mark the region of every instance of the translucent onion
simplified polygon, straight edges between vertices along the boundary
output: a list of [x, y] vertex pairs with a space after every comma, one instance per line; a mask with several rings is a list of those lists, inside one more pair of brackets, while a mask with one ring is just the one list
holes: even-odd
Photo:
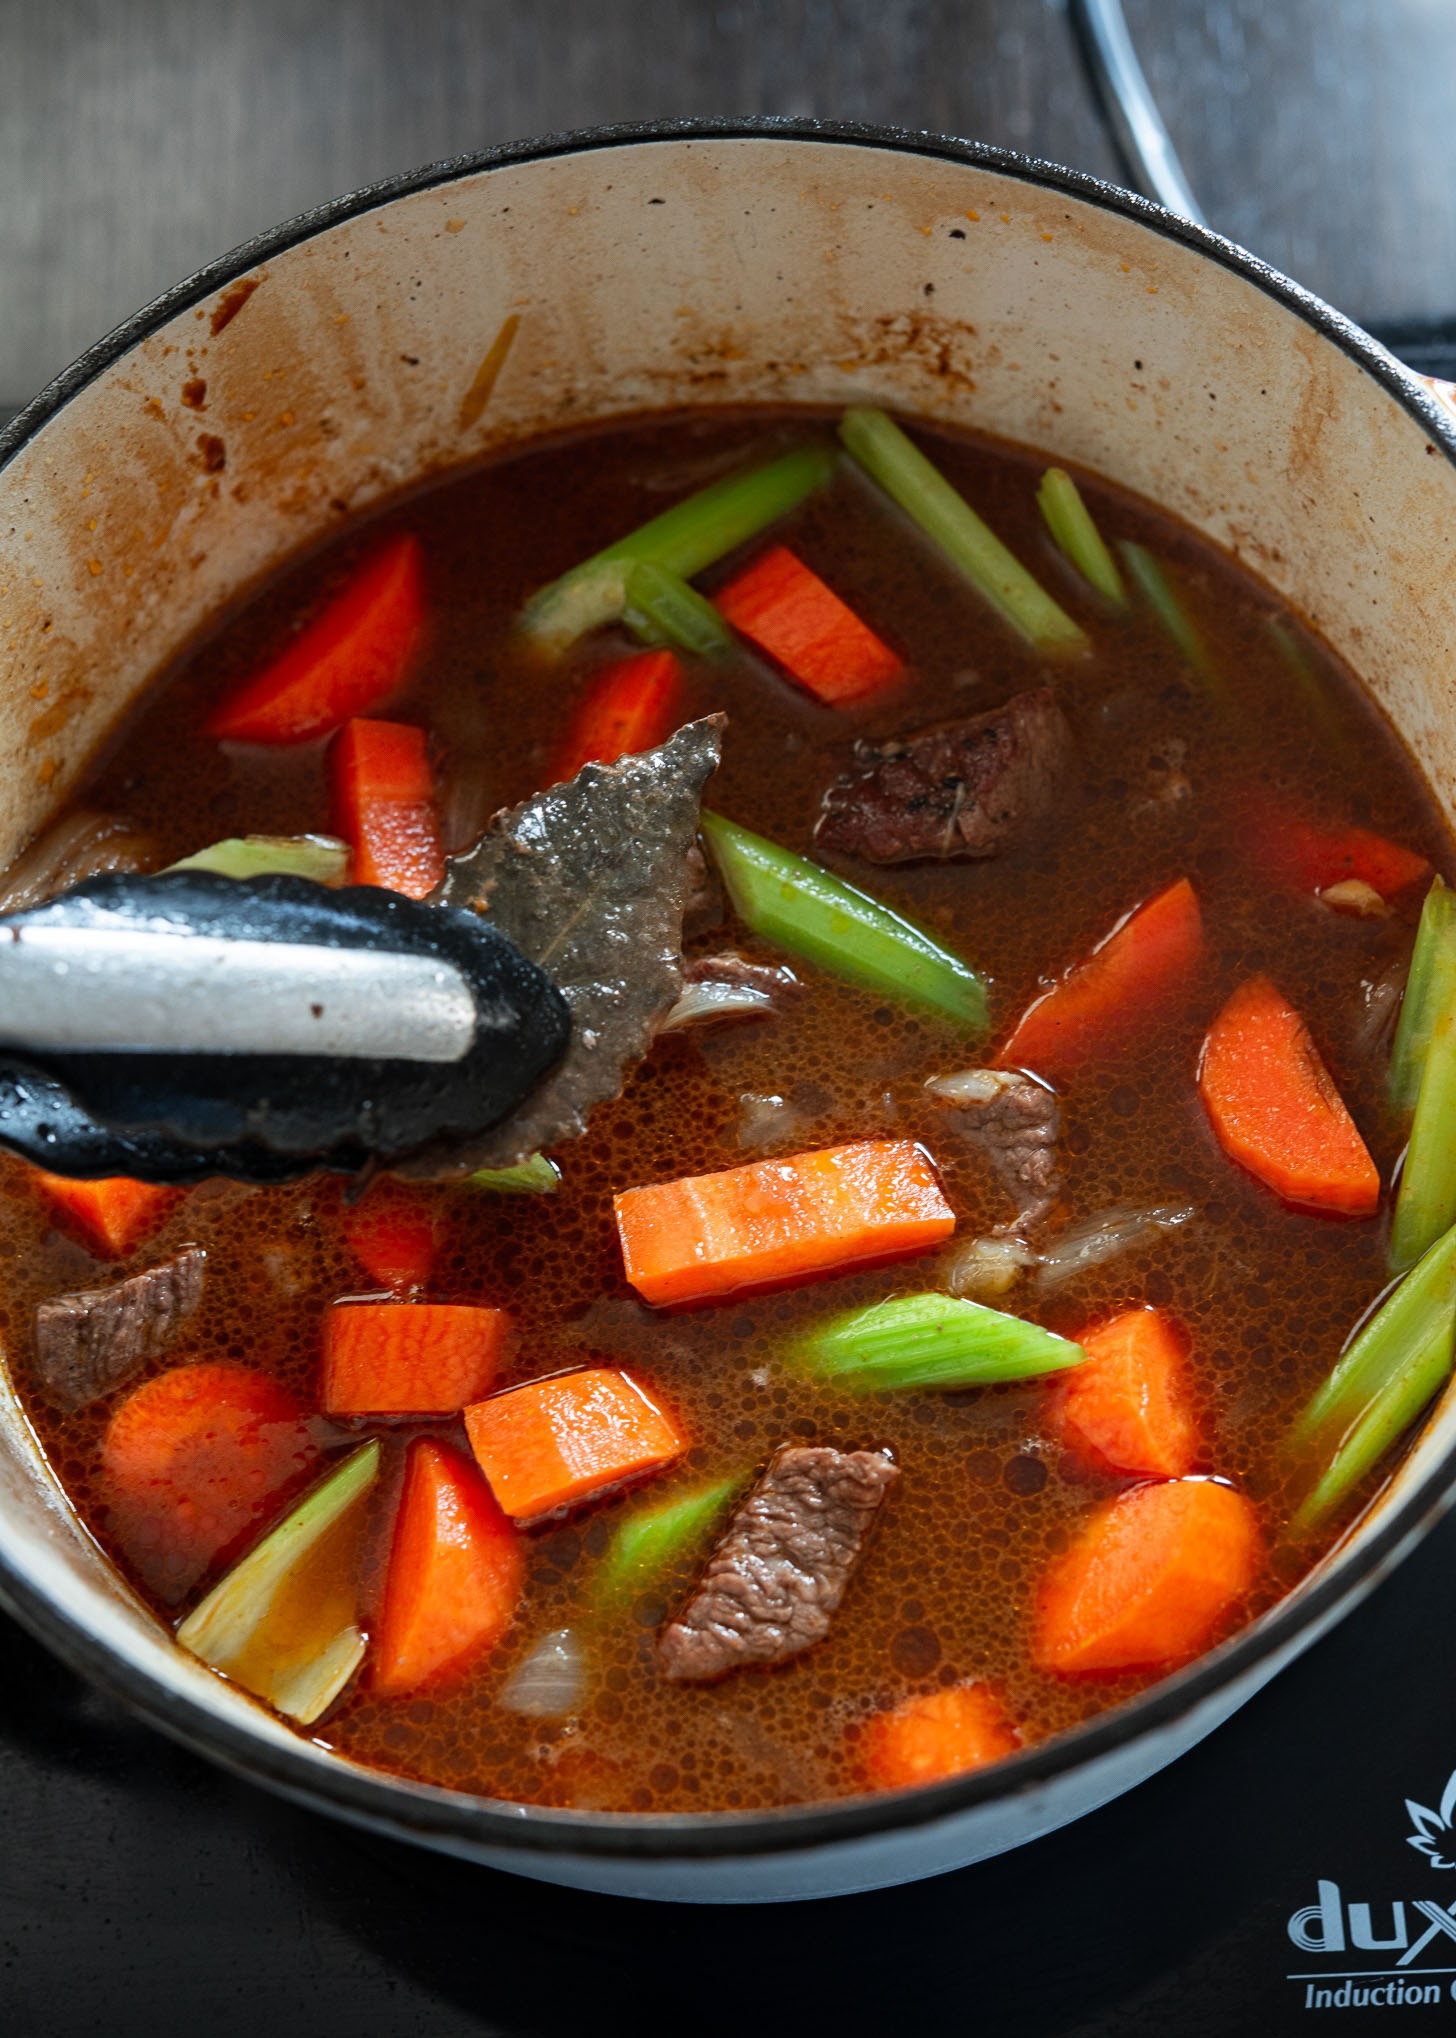
[[1167, 1205], [1144, 1208], [1112, 1208], [1064, 1229], [1041, 1254], [1036, 1283], [1044, 1289], [1059, 1286], [1156, 1237], [1160, 1232], [1175, 1229], [1191, 1220], [1196, 1213], [1191, 1205]]
[[545, 1633], [515, 1669], [499, 1696], [499, 1704], [506, 1709], [535, 1718], [560, 1718], [579, 1710], [586, 1688], [586, 1660], [579, 1640], [572, 1630], [564, 1628]]

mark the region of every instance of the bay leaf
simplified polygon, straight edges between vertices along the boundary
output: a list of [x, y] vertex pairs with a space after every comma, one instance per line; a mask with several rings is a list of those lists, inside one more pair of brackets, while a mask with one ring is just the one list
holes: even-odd
[[514, 1113], [485, 1133], [461, 1144], [437, 1141], [397, 1169], [410, 1176], [443, 1179], [484, 1167], [503, 1168], [582, 1134], [590, 1109], [617, 1096], [681, 992], [682, 924], [703, 787], [718, 763], [725, 718], [718, 714], [685, 726], [657, 749], [626, 756], [611, 766], [588, 764], [574, 777], [496, 816], [476, 847], [452, 859], [430, 901], [480, 911], [551, 977], [572, 1011], [572, 1039], [563, 1058]]

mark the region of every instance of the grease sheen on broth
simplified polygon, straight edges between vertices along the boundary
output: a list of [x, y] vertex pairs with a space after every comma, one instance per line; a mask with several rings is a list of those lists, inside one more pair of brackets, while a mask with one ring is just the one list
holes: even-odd
[[[613, 1189], [741, 1163], [740, 1097], [766, 1091], [787, 1099], [796, 1129], [770, 1152], [873, 1136], [921, 1137], [938, 1160], [964, 1236], [1009, 1214], [986, 1166], [951, 1137], [923, 1079], [983, 1058], [945, 1028], [800, 967], [810, 993], [775, 1020], [662, 1041], [581, 1143], [559, 1151], [564, 1186], [549, 1200], [434, 1191], [442, 1242], [430, 1299], [508, 1306], [518, 1331], [501, 1385], [593, 1359], [625, 1364], [675, 1410], [693, 1443], [679, 1480], [754, 1471], [786, 1440], [893, 1447], [904, 1475], [827, 1641], [784, 1667], [697, 1689], [666, 1684], [651, 1659], [651, 1632], [689, 1580], [616, 1622], [583, 1612], [580, 1593], [629, 1494], [530, 1532], [526, 1596], [507, 1643], [441, 1695], [381, 1702], [360, 1679], [315, 1735], [355, 1759], [490, 1796], [595, 1809], [678, 1811], [777, 1805], [856, 1791], [855, 1728], [874, 1709], [964, 1678], [990, 1677], [1030, 1740], [1069, 1726], [1152, 1679], [1059, 1682], [1032, 1669], [1025, 1630], [1035, 1577], [1091, 1501], [1131, 1483], [1082, 1473], [1055, 1443], [1047, 1384], [942, 1396], [840, 1397], [793, 1374], [781, 1352], [794, 1330], [837, 1309], [930, 1285], [932, 1258], [664, 1315], [640, 1306], [624, 1282], [610, 1209]], [[1047, 975], [1077, 958], [1135, 901], [1185, 872], [1198, 886], [1208, 937], [1197, 1007], [1114, 1071], [1091, 1071], [1063, 1088], [1066, 1198], [1074, 1217], [1121, 1204], [1193, 1203], [1198, 1217], [1038, 1303], [1027, 1289], [1010, 1299], [1065, 1334], [1140, 1300], [1163, 1304], [1187, 1329], [1210, 1463], [1254, 1498], [1274, 1554], [1251, 1611], [1277, 1597], [1318, 1552], [1281, 1537], [1291, 1507], [1277, 1442], [1385, 1277], [1383, 1228], [1290, 1213], [1223, 1159], [1202, 1114], [1192, 1076], [1205, 1022], [1244, 976], [1265, 970], [1301, 1009], [1387, 1180], [1401, 1142], [1384, 1104], [1381, 1058], [1358, 1051], [1359, 983], [1403, 952], [1412, 922], [1345, 919], [1274, 891], [1246, 854], [1251, 805], [1262, 794], [1417, 845], [1449, 874], [1453, 859], [1433, 802], [1389, 727], [1316, 638], [1300, 635], [1331, 701], [1331, 730], [1315, 731], [1264, 625], [1274, 601], [1227, 558], [1125, 494], [1083, 479], [1103, 532], [1140, 539], [1176, 564], [1238, 710], [1225, 718], [1147, 617], [1109, 623], [1065, 576], [1033, 506], [1042, 461], [1001, 444], [938, 431], [925, 437], [945, 472], [1093, 634], [1093, 660], [1049, 670], [1078, 739], [1081, 784], [1032, 846], [988, 862], [845, 872], [924, 921], [992, 979], [992, 1047]], [[386, 712], [429, 727], [440, 751], [449, 847], [465, 847], [494, 810], [533, 791], [585, 676], [621, 644], [584, 646], [553, 690], [508, 642], [522, 596], [766, 442], [789, 444], [813, 418], [788, 410], [652, 418], [540, 443], [396, 505], [269, 585], [166, 674], [100, 760], [84, 801], [142, 822], [167, 860], [231, 833], [296, 833], [328, 824], [324, 751], [223, 750], [200, 735], [203, 708], [279, 643], [384, 529], [414, 529], [429, 561], [433, 633], [417, 678]], [[738, 820], [808, 854], [819, 794], [845, 762], [849, 741], [987, 709], [1037, 680], [1038, 663], [896, 514], [847, 472], [775, 530], [910, 660], [914, 685], [863, 713], [824, 709], [752, 659], [691, 675], [693, 710], [727, 709], [731, 730], [711, 801]], [[269, 1192], [217, 1182], [191, 1194], [120, 1273], [190, 1240], [209, 1251], [208, 1300], [168, 1363], [225, 1356], [266, 1370], [312, 1400], [324, 1309], [362, 1279], [335, 1226], [341, 1185], [317, 1178]], [[11, 1275], [0, 1298], [0, 1332], [21, 1376], [35, 1302], [98, 1281], [97, 1263], [52, 1224], [19, 1163], [0, 1158]], [[569, 1727], [501, 1711], [491, 1700], [541, 1633], [580, 1629], [591, 1665], [587, 1702]], [[105, 1544], [94, 1454], [112, 1402], [62, 1420], [32, 1398], [30, 1417], [80, 1513]], [[388, 1517], [377, 1509], [366, 1606], [379, 1590]], [[386, 1445], [385, 1496], [397, 1485], [403, 1447]], [[744, 953], [780, 960], [735, 930]], [[1189, 797], [1162, 798], [1181, 771]]]

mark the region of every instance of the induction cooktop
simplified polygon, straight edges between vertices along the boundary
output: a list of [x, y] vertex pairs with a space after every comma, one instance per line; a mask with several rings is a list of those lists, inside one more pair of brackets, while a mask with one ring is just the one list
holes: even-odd
[[0, 1622], [0, 2027], [8, 2038], [395, 2038], [612, 2038], [777, 2038], [777, 2034], [1015, 2034], [1015, 2038], [1227, 2038], [1319, 2030], [1326, 2016], [1413, 2031], [1456, 2022], [1456, 1517], [1449, 1518], [1372, 1598], [1193, 1753], [1101, 1812], [1017, 1852], [929, 1882], [858, 1897], [776, 1907], [674, 1907], [553, 1889], [358, 1833], [272, 1798], [183, 1752], [82, 1683], [11, 1623]]

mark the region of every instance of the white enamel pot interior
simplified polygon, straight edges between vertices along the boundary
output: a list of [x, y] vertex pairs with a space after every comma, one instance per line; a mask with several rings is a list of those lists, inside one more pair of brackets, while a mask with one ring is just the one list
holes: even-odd
[[[1448, 814], [1455, 799], [1456, 439], [1423, 388], [1339, 316], [1227, 244], [1092, 180], [952, 140], [771, 122], [682, 126], [561, 138], [432, 169], [346, 199], [237, 252], [137, 316], [42, 395], [0, 439], [0, 864], [44, 822], [138, 690], [217, 607], [357, 510], [496, 448], [583, 420], [689, 402], [872, 402], [980, 428], [1090, 466], [1169, 509], [1243, 559], [1347, 657], [1406, 738]], [[1374, 1510], [1296, 1593], [1232, 1641], [1131, 1704], [991, 1770], [924, 1791], [780, 1813], [632, 1819], [508, 1806], [416, 1786], [355, 1767], [306, 1740], [183, 1655], [123, 1585], [71, 1514], [8, 1384], [0, 1379], [0, 1595], [69, 1661], [193, 1747], [311, 1806], [478, 1861], [577, 1886], [674, 1899], [781, 1899], [850, 1891], [935, 1873], [1025, 1842], [1125, 1790], [1192, 1745], [1370, 1589], [1449, 1504], [1456, 1408], [1448, 1395]]]

